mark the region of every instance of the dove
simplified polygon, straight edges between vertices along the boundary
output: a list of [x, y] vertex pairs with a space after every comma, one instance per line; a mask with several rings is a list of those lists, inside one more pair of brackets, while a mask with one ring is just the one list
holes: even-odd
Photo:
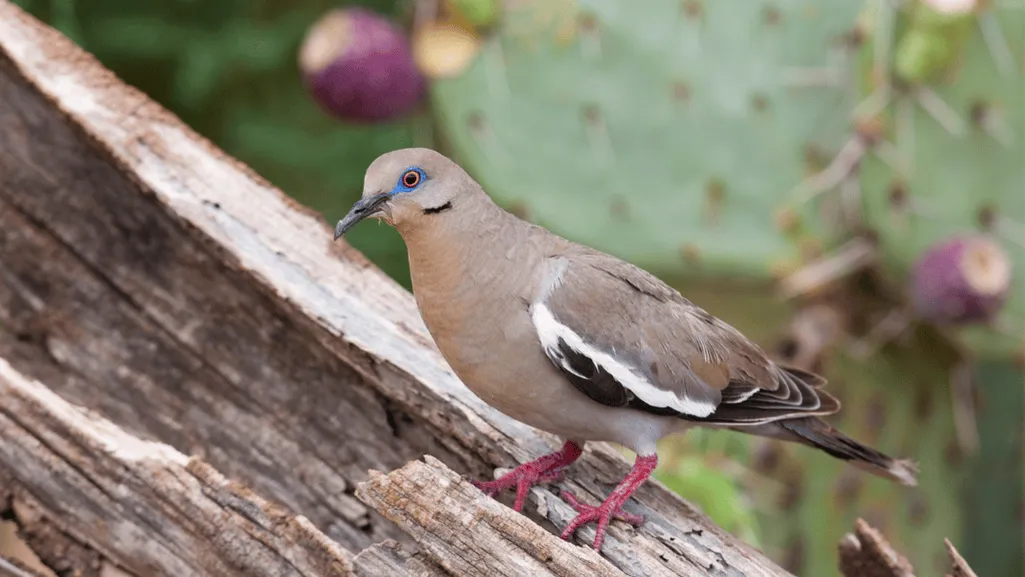
[[821, 418], [839, 412], [840, 402], [826, 391], [823, 377], [772, 361], [761, 348], [730, 325], [700, 308], [651, 273], [613, 256], [569, 240], [523, 220], [498, 206], [475, 180], [455, 162], [430, 149], [414, 148], [386, 152], [371, 163], [366, 172], [362, 197], [335, 226], [335, 241], [365, 218], [379, 219], [396, 228], [407, 247], [413, 294], [423, 320], [439, 351], [459, 379], [480, 399], [511, 418], [559, 437], [564, 443], [559, 450], [523, 464], [497, 480], [473, 483], [490, 496], [515, 487], [514, 509], [521, 510], [531, 486], [556, 479], [581, 456], [586, 442], [610, 442], [635, 452], [633, 468], [600, 505], [586, 504], [565, 490], [561, 495], [578, 513], [560, 534], [567, 540], [585, 523], [598, 523], [593, 546], [599, 552], [611, 519], [639, 525], [645, 520], [622, 507], [658, 466], [657, 441], [696, 426], [728, 429], [813, 447], [863, 470], [908, 486], [915, 486], [917, 470], [911, 461], [892, 458], [841, 433]]

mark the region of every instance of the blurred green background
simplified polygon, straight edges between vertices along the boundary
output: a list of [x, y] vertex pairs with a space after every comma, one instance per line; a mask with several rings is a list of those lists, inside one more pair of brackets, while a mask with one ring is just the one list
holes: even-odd
[[[87, 0], [16, 0], [228, 152], [333, 223], [359, 198], [365, 167], [382, 152], [409, 146], [431, 146], [455, 158], [505, 207], [556, 232], [630, 260], [659, 274], [696, 302], [751, 335], [778, 358], [825, 374], [846, 406], [834, 422], [851, 435], [920, 463], [922, 485], [912, 490], [861, 474], [822, 454], [727, 433], [697, 432], [666, 441], [658, 478], [727, 528], [799, 575], [836, 575], [836, 543], [860, 515], [877, 527], [927, 576], [945, 569], [944, 536], [952, 540], [980, 576], [1025, 574], [1023, 526], [1025, 241], [1025, 4], [990, 3], [965, 14], [942, 14], [942, 8], [975, 3], [859, 1], [714, 3], [697, 0], [490, 0], [329, 2], [322, 0]], [[338, 6], [364, 6], [391, 20], [409, 38], [430, 92], [413, 110], [374, 124], [345, 120], [321, 107], [304, 86], [297, 59], [309, 27]], [[1002, 310], [984, 323], [956, 327], [916, 315], [907, 300], [913, 263], [938, 242], [967, 233], [986, 233], [1000, 248], [1014, 272]], [[363, 225], [345, 237], [397, 281], [409, 287], [404, 246], [388, 226]], [[359, 88], [365, 69], [351, 66], [329, 81]]]

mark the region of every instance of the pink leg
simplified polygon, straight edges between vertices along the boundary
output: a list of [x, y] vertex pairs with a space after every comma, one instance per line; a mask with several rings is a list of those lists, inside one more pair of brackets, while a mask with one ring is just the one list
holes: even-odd
[[642, 485], [648, 478], [657, 466], [657, 454], [646, 456], [638, 456], [632, 469], [624, 479], [600, 506], [594, 506], [581, 503], [575, 496], [568, 492], [563, 492], [561, 496], [578, 511], [579, 515], [572, 520], [564, 529], [561, 535], [563, 539], [569, 540], [578, 528], [591, 521], [598, 521], [593, 548], [599, 552], [605, 535], [606, 528], [612, 518], [616, 518], [637, 526], [644, 522], [644, 518], [640, 516], [629, 514], [623, 511], [622, 507], [638, 487]]
[[543, 456], [533, 461], [521, 465], [509, 473], [494, 481], [487, 482], [477, 481], [471, 481], [473, 485], [490, 496], [493, 496], [499, 492], [514, 486], [516, 487], [516, 499], [514, 505], [514, 510], [521, 511], [526, 499], [530, 487], [536, 484], [554, 480], [561, 476], [563, 469], [578, 459], [582, 453], [582, 447], [574, 441], [567, 441], [560, 450]]

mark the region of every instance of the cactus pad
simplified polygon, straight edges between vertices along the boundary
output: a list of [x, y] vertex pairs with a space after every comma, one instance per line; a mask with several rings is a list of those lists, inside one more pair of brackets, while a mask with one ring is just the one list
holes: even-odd
[[433, 105], [454, 155], [499, 203], [563, 235], [614, 254], [660, 273], [684, 272], [762, 278], [800, 260], [803, 213], [788, 219], [773, 219], [776, 202], [809, 171], [809, 157], [831, 154], [842, 144], [848, 125], [845, 113], [857, 97], [834, 79], [813, 87], [793, 80], [797, 68], [823, 67], [846, 50], [844, 39], [853, 27], [860, 3], [846, 0], [825, 9], [811, 0], [787, 3], [653, 2], [632, 6], [609, 0], [509, 1], [500, 27], [461, 77], [433, 83]]
[[[1011, 330], [1011, 338], [979, 327], [965, 331], [966, 342], [982, 355], [999, 357], [1023, 346], [1021, 326], [1025, 323], [1025, 184], [1025, 109], [1025, 68], [1020, 56], [1025, 53], [1025, 11], [997, 6], [971, 16], [974, 20], [953, 69], [939, 81], [895, 89], [893, 102], [881, 113], [887, 129], [883, 137], [894, 143], [898, 156], [887, 163], [869, 155], [862, 166], [865, 215], [869, 225], [878, 233], [886, 262], [895, 275], [904, 275], [929, 246], [951, 237], [983, 230], [999, 241], [1011, 260], [1012, 288], [999, 320]], [[876, 37], [864, 48], [871, 52], [874, 44], [888, 40]], [[902, 34], [899, 18], [897, 36]]]
[[760, 521], [775, 528], [763, 534], [767, 553], [797, 575], [835, 575], [837, 564], [836, 544], [859, 517], [865, 518], [905, 552], [916, 566], [926, 567], [943, 552], [943, 537], [961, 544], [960, 492], [964, 481], [964, 465], [955, 445], [946, 370], [956, 359], [952, 350], [925, 330], [914, 337], [914, 347], [889, 349], [865, 362], [841, 354], [834, 357], [826, 371], [829, 389], [842, 397], [844, 410], [829, 420], [842, 431], [893, 456], [912, 459], [919, 466], [919, 486], [910, 488], [870, 475], [825, 454], [798, 445], [756, 440], [751, 465], [762, 473], [779, 481], [778, 485], [756, 482], [754, 501], [764, 507]]

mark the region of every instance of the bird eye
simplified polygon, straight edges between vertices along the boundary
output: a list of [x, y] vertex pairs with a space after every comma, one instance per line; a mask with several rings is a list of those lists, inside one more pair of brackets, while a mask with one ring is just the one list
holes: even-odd
[[403, 175], [401, 179], [401, 184], [407, 188], [413, 188], [420, 184], [421, 180], [421, 175], [419, 171], [413, 170], [407, 170]]

